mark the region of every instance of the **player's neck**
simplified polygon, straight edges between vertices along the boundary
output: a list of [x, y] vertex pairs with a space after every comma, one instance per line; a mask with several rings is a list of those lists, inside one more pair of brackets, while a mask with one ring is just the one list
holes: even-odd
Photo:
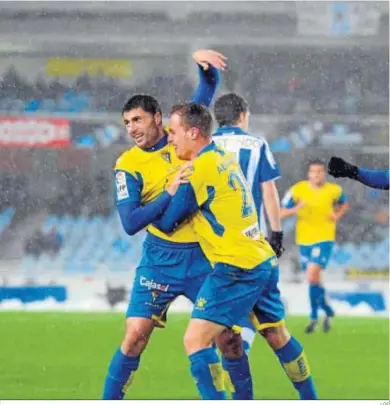
[[158, 128], [158, 137], [155, 143], [156, 145], [163, 137], [168, 135], [165, 131], [163, 127], [162, 126]]
[[325, 183], [326, 182], [318, 184], [317, 184], [309, 182], [310, 187], [313, 189], [319, 189], [323, 187], [324, 187]]
[[209, 139], [203, 139], [198, 142], [192, 151], [191, 160], [196, 158], [201, 151], [206, 147], [211, 144], [212, 141], [210, 137]]
[[223, 128], [221, 129], [226, 128], [238, 128], [239, 130], [243, 132], [247, 132], [247, 130], [243, 124], [241, 123], [234, 123], [236, 124], [226, 125], [219, 128]]
[[150, 149], [155, 147], [161, 140], [164, 136], [167, 136], [167, 134], [164, 129], [163, 127], [159, 127], [158, 130], [158, 134], [156, 138], [154, 140], [152, 145], [147, 146], [147, 149]]

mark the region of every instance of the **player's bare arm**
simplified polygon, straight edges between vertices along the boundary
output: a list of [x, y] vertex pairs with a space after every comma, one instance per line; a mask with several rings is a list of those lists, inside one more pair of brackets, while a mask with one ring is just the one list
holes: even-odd
[[296, 215], [306, 204], [303, 202], [298, 202], [294, 207], [290, 208], [281, 207], [280, 211], [280, 215], [281, 219], [285, 219], [284, 218]]
[[331, 219], [336, 222], [338, 222], [348, 211], [350, 207], [351, 206], [347, 203], [342, 203], [344, 204], [339, 204], [335, 210], [331, 215]]
[[280, 211], [280, 201], [279, 194], [274, 181], [269, 181], [262, 183], [262, 189], [265, 208], [267, 215], [269, 221], [271, 226], [272, 231], [282, 231], [281, 224]]
[[265, 209], [272, 231], [269, 241], [276, 254], [278, 258], [282, 255], [284, 250], [283, 243], [283, 233], [281, 225], [280, 204], [280, 200], [278, 191], [275, 184], [275, 180], [271, 180], [266, 182], [261, 183], [263, 198]]

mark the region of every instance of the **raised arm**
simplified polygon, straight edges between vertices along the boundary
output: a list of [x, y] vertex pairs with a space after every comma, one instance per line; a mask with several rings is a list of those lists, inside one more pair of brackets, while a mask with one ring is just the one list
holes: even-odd
[[199, 83], [192, 97], [192, 102], [203, 104], [208, 107], [210, 106], [220, 82], [220, 75], [219, 71], [226, 69], [225, 57], [221, 54], [212, 50], [198, 50], [193, 54], [193, 58], [198, 65]]
[[373, 170], [361, 168], [358, 168], [357, 180], [362, 183], [372, 188], [378, 189], [389, 190], [389, 178], [390, 170]]
[[353, 179], [358, 181], [372, 188], [378, 189], [389, 190], [389, 169], [383, 170], [373, 170], [364, 168], [360, 168], [347, 162], [339, 157], [332, 157], [329, 162], [328, 167], [328, 173], [334, 177], [338, 178], [341, 177], [345, 177]]

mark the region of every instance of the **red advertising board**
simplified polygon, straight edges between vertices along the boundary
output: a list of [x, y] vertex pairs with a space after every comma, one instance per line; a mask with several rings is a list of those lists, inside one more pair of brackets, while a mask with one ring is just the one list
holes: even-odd
[[0, 147], [27, 148], [61, 148], [69, 146], [70, 142], [70, 121], [63, 119], [50, 119], [31, 117], [32, 118], [20, 117], [0, 117]]

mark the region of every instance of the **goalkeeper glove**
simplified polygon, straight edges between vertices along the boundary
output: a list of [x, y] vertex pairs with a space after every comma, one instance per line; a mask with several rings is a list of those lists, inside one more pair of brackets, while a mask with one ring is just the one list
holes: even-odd
[[357, 180], [358, 174], [358, 167], [351, 164], [338, 157], [331, 157], [331, 158], [328, 164], [328, 173], [334, 177], [336, 178], [341, 177], [345, 177]]
[[278, 258], [280, 258], [285, 250], [283, 246], [283, 233], [282, 231], [276, 232], [272, 231], [271, 236], [269, 242], [277, 257]]

